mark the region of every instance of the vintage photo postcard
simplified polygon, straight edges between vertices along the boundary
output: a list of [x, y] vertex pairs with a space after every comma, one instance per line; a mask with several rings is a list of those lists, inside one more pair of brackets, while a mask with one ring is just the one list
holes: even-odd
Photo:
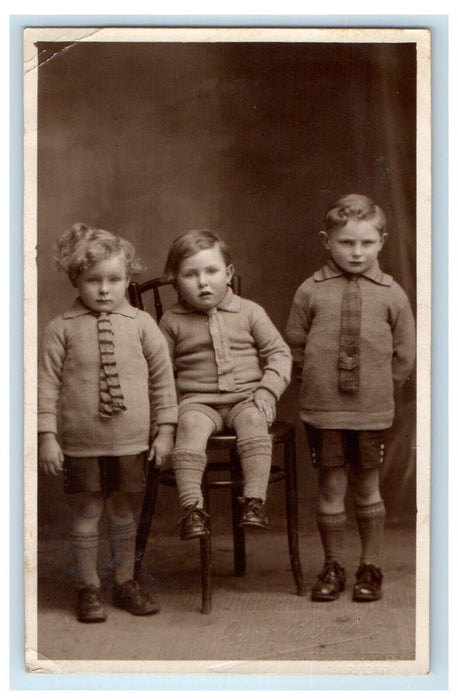
[[421, 675], [429, 671], [431, 207], [430, 33], [426, 29], [122, 28], [61, 27], [24, 30], [25, 588], [26, 637], [25, 666], [29, 673], [124, 673]]

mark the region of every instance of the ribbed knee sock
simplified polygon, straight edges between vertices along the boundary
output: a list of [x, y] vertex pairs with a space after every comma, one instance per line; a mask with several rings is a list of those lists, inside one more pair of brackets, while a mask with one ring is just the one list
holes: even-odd
[[135, 555], [136, 525], [133, 520], [125, 523], [108, 523], [108, 534], [112, 552], [114, 571], [114, 579], [117, 584], [122, 584], [133, 578], [134, 573]]
[[244, 480], [244, 496], [247, 498], [259, 498], [265, 503], [271, 466], [272, 454], [272, 441], [270, 436], [259, 436], [243, 438], [237, 440], [237, 450], [240, 458]]
[[355, 515], [361, 541], [361, 563], [371, 563], [379, 567], [385, 519], [386, 512], [383, 501], [365, 506], [355, 506]]
[[207, 460], [206, 452], [202, 451], [191, 450], [183, 448], [176, 448], [172, 451], [171, 458], [177, 485], [179, 503], [182, 508], [196, 504], [198, 508], [203, 508], [203, 498], [201, 486], [203, 474], [206, 466]]
[[325, 562], [336, 561], [343, 567], [343, 544], [346, 520], [346, 512], [334, 514], [317, 513], [317, 523], [325, 555]]
[[97, 533], [82, 534], [78, 533], [71, 533], [70, 540], [74, 559], [76, 587], [81, 588], [88, 586], [100, 587], [100, 581], [97, 570], [97, 561], [99, 537]]

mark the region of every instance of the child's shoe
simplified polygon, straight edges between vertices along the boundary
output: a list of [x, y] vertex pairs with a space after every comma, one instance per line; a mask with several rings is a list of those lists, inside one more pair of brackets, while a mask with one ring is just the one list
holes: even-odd
[[182, 540], [188, 540], [203, 537], [210, 534], [209, 525], [209, 515], [201, 508], [197, 507], [197, 503], [186, 508], [179, 522], [181, 529], [180, 536]]
[[149, 596], [136, 580], [129, 580], [121, 584], [114, 584], [113, 589], [113, 596], [112, 601], [114, 605], [134, 615], [151, 615], [159, 612], [159, 606]]
[[356, 573], [356, 580], [353, 591], [353, 600], [357, 602], [367, 602], [379, 600], [382, 596], [381, 588], [383, 576], [381, 570], [372, 564], [364, 563], [361, 564]]
[[266, 515], [265, 506], [262, 500], [258, 498], [241, 498], [240, 501], [244, 504], [243, 511], [239, 524], [240, 527], [247, 526], [254, 526], [266, 529], [268, 528], [268, 520]]
[[323, 568], [319, 575], [316, 583], [312, 590], [311, 597], [312, 601], [326, 602], [336, 600], [345, 587], [346, 576], [344, 568], [339, 565], [336, 560], [325, 563]]
[[78, 620], [85, 623], [102, 622], [106, 620], [107, 616], [102, 604], [100, 589], [94, 586], [89, 586], [78, 589], [77, 597], [77, 606], [76, 611]]

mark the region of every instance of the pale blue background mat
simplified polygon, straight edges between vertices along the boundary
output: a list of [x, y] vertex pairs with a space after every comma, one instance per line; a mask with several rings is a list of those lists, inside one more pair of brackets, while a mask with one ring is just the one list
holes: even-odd
[[[11, 183], [10, 260], [11, 281], [10, 374], [11, 379], [10, 474], [10, 586], [10, 686], [11, 690], [246, 690], [315, 690], [338, 689], [344, 690], [447, 689], [448, 685], [448, 426], [448, 352], [448, 273], [448, 17], [444, 15], [339, 15], [245, 16], [43, 15], [16, 15], [10, 17], [10, 69], [11, 79], [10, 112], [11, 143], [10, 160]], [[432, 365], [431, 568], [431, 595], [430, 674], [423, 676], [354, 676], [278, 675], [240, 676], [236, 675], [88, 674], [31, 674], [24, 671], [23, 556], [23, 504], [22, 309], [22, 213], [23, 200], [22, 33], [26, 27], [60, 27], [120, 26], [139, 27], [247, 26], [258, 27], [383, 27], [430, 29], [432, 38], [433, 152], [432, 225], [433, 268], [432, 324], [433, 328]]]

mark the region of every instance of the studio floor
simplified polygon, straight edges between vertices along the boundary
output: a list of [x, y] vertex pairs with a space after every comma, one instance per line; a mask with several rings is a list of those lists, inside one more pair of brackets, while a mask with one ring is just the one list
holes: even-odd
[[247, 533], [247, 571], [244, 577], [233, 577], [232, 540], [219, 526], [213, 536], [213, 597], [211, 614], [200, 613], [199, 542], [181, 542], [176, 533], [152, 532], [146, 552], [142, 576], [153, 586], [160, 613], [150, 617], [139, 618], [113, 607], [110, 602], [111, 573], [106, 563], [109, 559], [108, 545], [104, 540], [100, 553], [102, 580], [108, 618], [104, 623], [89, 625], [78, 622], [74, 614], [74, 593], [71, 574], [72, 556], [65, 538], [48, 536], [40, 540], [38, 560], [38, 658], [56, 662], [54, 669], [59, 673], [59, 660], [206, 660], [206, 671], [212, 671], [212, 660], [228, 663], [228, 668], [241, 667], [246, 660], [283, 661], [410, 660], [415, 658], [415, 527], [388, 521], [385, 533], [383, 561], [384, 584], [382, 601], [360, 604], [351, 600], [353, 577], [358, 565], [358, 536], [355, 528], [350, 525], [346, 537], [347, 586], [339, 600], [331, 603], [311, 603], [310, 589], [321, 566], [321, 550], [318, 534], [313, 526], [300, 532], [300, 551], [307, 592], [303, 598], [296, 595], [289, 564], [286, 536], [280, 523], [273, 523], [271, 531], [251, 531]]

